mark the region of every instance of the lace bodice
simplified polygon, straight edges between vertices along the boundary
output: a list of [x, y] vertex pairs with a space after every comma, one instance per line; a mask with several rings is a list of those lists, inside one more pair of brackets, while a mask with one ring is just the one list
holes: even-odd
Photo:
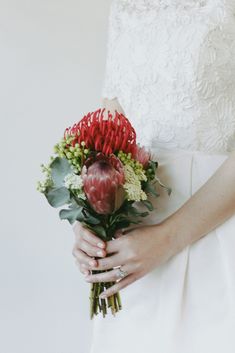
[[106, 70], [102, 96], [111, 99], [117, 97], [125, 112], [136, 130], [139, 142], [148, 146], [161, 145], [167, 148], [179, 148], [214, 152], [235, 151], [235, 0], [113, 0], [109, 20], [108, 48]]

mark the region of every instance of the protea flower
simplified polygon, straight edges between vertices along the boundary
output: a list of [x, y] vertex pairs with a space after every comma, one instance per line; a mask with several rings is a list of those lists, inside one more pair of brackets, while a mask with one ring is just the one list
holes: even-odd
[[81, 144], [83, 140], [86, 146], [86, 147], [98, 152], [102, 152], [103, 154], [108, 155], [120, 150], [126, 153], [134, 153], [136, 149], [136, 132], [127, 118], [123, 114], [119, 114], [116, 110], [114, 117], [109, 111], [106, 112], [105, 108], [88, 114], [81, 119], [78, 123], [73, 125], [73, 127], [66, 129], [64, 136], [66, 140], [70, 136], [73, 138], [71, 144], [73, 146], [77, 143]]
[[151, 153], [144, 148], [146, 147], [141, 147], [138, 145], [137, 144], [136, 150], [134, 155], [134, 159], [138, 161], [143, 165], [144, 169], [146, 169], [151, 158]]
[[88, 160], [84, 166], [83, 166], [81, 175], [83, 180], [83, 189], [92, 208], [99, 214], [110, 214], [115, 210], [119, 208], [124, 200], [124, 190], [122, 186], [125, 180], [123, 168], [121, 161], [114, 155], [107, 157], [101, 153], [96, 155], [96, 159], [92, 164], [92, 159]]

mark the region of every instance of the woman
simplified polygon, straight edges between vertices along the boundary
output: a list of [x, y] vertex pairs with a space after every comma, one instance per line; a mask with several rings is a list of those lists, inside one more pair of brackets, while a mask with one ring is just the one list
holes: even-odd
[[95, 275], [88, 274], [91, 269], [105, 270], [120, 266], [125, 276], [105, 293], [106, 297], [120, 290], [124, 309], [114, 317], [110, 315], [104, 319], [99, 315], [93, 321], [93, 337], [91, 353], [159, 353], [235, 353], [235, 347], [235, 141], [235, 0], [114, 0], [111, 9], [109, 28], [108, 53], [105, 82], [103, 91], [104, 105], [113, 110], [123, 110], [136, 129], [138, 141], [151, 149], [157, 156], [159, 163], [158, 176], [173, 189], [170, 198], [162, 188], [160, 197], [154, 201], [157, 208], [141, 227], [129, 229], [118, 235], [117, 239], [105, 243], [79, 225], [75, 225], [76, 240], [73, 253], [88, 282], [115, 280], [121, 272], [117, 268], [107, 273]]

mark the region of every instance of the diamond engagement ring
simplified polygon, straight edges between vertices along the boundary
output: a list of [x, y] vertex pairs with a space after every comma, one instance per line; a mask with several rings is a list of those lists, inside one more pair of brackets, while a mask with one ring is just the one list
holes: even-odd
[[121, 267], [117, 270], [119, 271], [117, 275], [118, 277], [123, 278], [127, 276], [128, 275], [127, 271], [123, 271], [121, 268]]

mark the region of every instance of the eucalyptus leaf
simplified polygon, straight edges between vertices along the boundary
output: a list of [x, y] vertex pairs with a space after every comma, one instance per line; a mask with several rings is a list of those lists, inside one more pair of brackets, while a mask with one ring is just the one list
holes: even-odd
[[68, 220], [70, 224], [72, 224], [77, 220], [79, 221], [83, 221], [84, 219], [84, 217], [82, 213], [82, 208], [74, 208], [72, 209], [64, 209], [60, 211], [59, 215], [61, 220]]
[[62, 158], [58, 157], [51, 163], [50, 167], [51, 169], [51, 174], [53, 182], [56, 187], [62, 187], [64, 184], [64, 180], [65, 176], [72, 172], [71, 166], [66, 158]]
[[70, 201], [70, 193], [67, 188], [63, 187], [58, 187], [60, 188], [53, 188], [47, 193], [45, 195], [48, 201], [51, 206], [56, 208], [64, 205]]

